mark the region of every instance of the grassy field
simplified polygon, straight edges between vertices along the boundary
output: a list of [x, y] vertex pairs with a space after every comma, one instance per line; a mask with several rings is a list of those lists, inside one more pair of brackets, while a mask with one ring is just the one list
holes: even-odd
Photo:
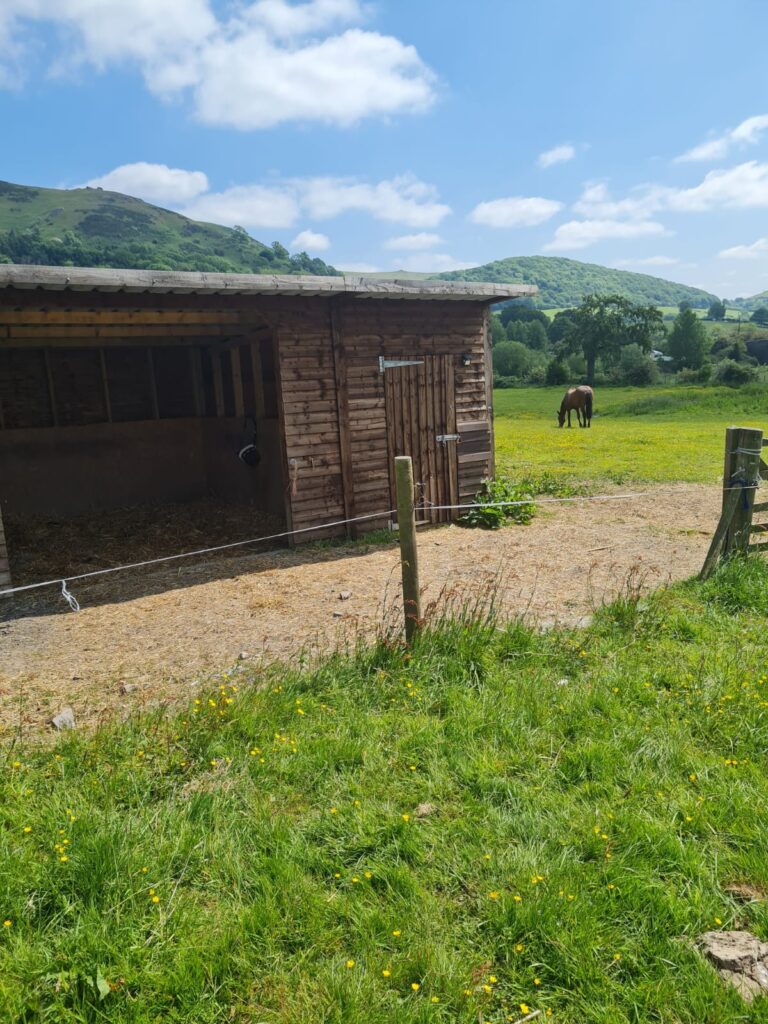
[[64, 739], [53, 749], [18, 746], [6, 751], [0, 786], [0, 1019], [11, 1024], [224, 1024], [471, 1024], [516, 1021], [531, 1010], [562, 1024], [742, 1024], [768, 1021], [765, 1001], [747, 1009], [701, 958], [690, 941], [710, 927], [744, 927], [768, 938], [768, 904], [740, 902], [727, 891], [730, 882], [768, 888], [763, 808], [768, 804], [767, 746], [768, 572], [762, 563], [732, 564], [706, 585], [685, 584], [638, 603], [631, 591], [583, 632], [532, 633], [522, 627], [447, 621], [426, 634], [411, 652], [391, 643], [331, 660], [314, 671], [225, 672], [214, 692], [202, 694], [177, 716], [147, 716]]
[[494, 395], [497, 471], [515, 478], [546, 473], [564, 481], [610, 481], [616, 483], [636, 481], [691, 481], [715, 483], [722, 475], [725, 426], [734, 425], [768, 428], [768, 387], [762, 383], [739, 390], [705, 387], [611, 388], [596, 389], [595, 413], [590, 430], [578, 430], [574, 414], [572, 429], [558, 429], [556, 417], [564, 388], [540, 388], [497, 390]]

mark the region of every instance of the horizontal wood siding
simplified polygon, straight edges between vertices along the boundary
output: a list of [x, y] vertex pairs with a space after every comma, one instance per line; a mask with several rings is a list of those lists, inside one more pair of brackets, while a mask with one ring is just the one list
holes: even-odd
[[[303, 299], [284, 304], [279, 311], [277, 332], [281, 411], [285, 442], [287, 508], [291, 529], [297, 530], [344, 519], [344, 498], [342, 480], [335, 370], [329, 305], [327, 300]], [[319, 530], [295, 537], [296, 542], [310, 541], [326, 535], [327, 531]]]

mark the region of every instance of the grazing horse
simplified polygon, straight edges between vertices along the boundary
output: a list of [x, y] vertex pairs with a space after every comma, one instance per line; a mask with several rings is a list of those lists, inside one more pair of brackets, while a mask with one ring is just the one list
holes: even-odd
[[571, 428], [571, 411], [575, 410], [580, 427], [590, 427], [591, 423], [593, 404], [593, 391], [591, 387], [584, 385], [573, 388], [569, 388], [566, 392], [557, 415], [559, 426], [563, 427], [567, 415], [568, 427]]

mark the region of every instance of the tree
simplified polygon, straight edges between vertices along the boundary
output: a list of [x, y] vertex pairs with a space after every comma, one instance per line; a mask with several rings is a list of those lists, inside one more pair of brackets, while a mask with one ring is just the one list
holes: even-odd
[[708, 347], [706, 330], [700, 320], [692, 310], [689, 308], [680, 312], [675, 321], [668, 342], [668, 350], [674, 361], [675, 369], [689, 368], [696, 369], [702, 366]]
[[751, 321], [762, 326], [768, 326], [768, 307], [762, 306], [753, 311], [751, 318], [750, 316]]
[[546, 329], [548, 322], [548, 318], [542, 311], [523, 304], [519, 300], [504, 307], [501, 313], [501, 321], [505, 326], [514, 321], [518, 321], [526, 323], [539, 320]]
[[678, 309], [681, 314], [686, 311], [692, 309], [692, 303], [688, 300], [683, 298], [678, 304]]
[[532, 358], [529, 349], [524, 345], [518, 342], [505, 341], [499, 344], [493, 349], [493, 369], [499, 376], [523, 378], [532, 365]]
[[708, 317], [710, 320], [721, 321], [725, 319], [726, 313], [726, 308], [723, 302], [719, 300], [715, 300], [710, 303], [708, 313]]
[[492, 315], [490, 322], [491, 341], [492, 347], [506, 340], [506, 332], [498, 316]]
[[566, 309], [560, 311], [555, 315], [548, 328], [549, 341], [555, 344], [562, 341], [566, 334], [573, 320], [575, 313], [575, 309]]
[[527, 336], [525, 342], [529, 348], [538, 351], [546, 351], [549, 347], [549, 340], [546, 327], [538, 320], [534, 320], [526, 325], [526, 332]]
[[594, 384], [596, 362], [599, 356], [608, 363], [615, 362], [624, 345], [636, 343], [644, 353], [650, 351], [654, 337], [664, 332], [662, 313], [655, 307], [635, 304], [619, 295], [588, 295], [575, 311], [571, 325], [565, 336], [564, 345], [572, 351], [582, 350], [587, 364], [587, 383]]
[[617, 382], [624, 385], [641, 387], [656, 383], [659, 378], [658, 367], [651, 357], [636, 343], [624, 345], [621, 350], [617, 366], [614, 372]]

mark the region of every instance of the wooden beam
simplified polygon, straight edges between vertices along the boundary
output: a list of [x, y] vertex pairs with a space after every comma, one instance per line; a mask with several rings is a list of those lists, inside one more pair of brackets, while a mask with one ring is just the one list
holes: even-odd
[[[330, 323], [336, 394], [336, 404], [340, 458], [342, 475], [342, 494], [345, 519], [353, 518], [355, 514], [354, 485], [350, 423], [347, 356], [341, 322], [343, 312], [337, 301], [330, 302]], [[348, 523], [346, 529], [347, 537], [357, 537], [356, 525]]]
[[102, 309], [72, 310], [52, 309], [0, 310], [0, 326], [47, 326], [51, 325], [70, 326], [104, 326], [121, 325], [130, 326], [153, 325], [251, 325], [255, 316], [242, 311], [222, 310], [188, 310], [180, 308], [175, 309], [119, 310]]
[[145, 335], [133, 337], [89, 338], [74, 337], [70, 338], [40, 336], [35, 338], [8, 338], [0, 336], [0, 350], [39, 348], [45, 347], [50, 349], [67, 348], [102, 348], [144, 347], [149, 345], [175, 347], [184, 347], [198, 345], [206, 339], [198, 336], [189, 337], [183, 336], [178, 337]]
[[[278, 421], [278, 439], [283, 477], [283, 482], [286, 529], [290, 531], [294, 528], [293, 496], [291, 481], [291, 466], [288, 457], [288, 439], [284, 409], [283, 384], [281, 362], [280, 335], [278, 330], [275, 334], [273, 342], [273, 358], [274, 362]], [[297, 538], [290, 536], [288, 540], [290, 546], [294, 546]]]
[[53, 380], [49, 349], [47, 347], [44, 351], [44, 358], [49, 399], [53, 426], [58, 426], [59, 424], [56, 396]]
[[240, 352], [239, 346], [230, 349], [229, 355], [231, 366], [231, 372], [233, 385], [234, 403], [234, 412], [236, 417], [242, 418], [244, 414], [244, 400]]
[[211, 351], [210, 355], [211, 361], [216, 411], [216, 415], [219, 419], [224, 416], [224, 402], [223, 381], [221, 361], [221, 355], [217, 352]]
[[205, 396], [203, 383], [202, 362], [202, 356], [200, 347], [194, 347], [189, 349], [189, 355], [193, 385], [195, 408], [197, 417], [204, 417], [206, 412], [205, 407]]
[[188, 324], [168, 323], [146, 324], [54, 324], [4, 325], [0, 324], [0, 337], [13, 341], [60, 339], [68, 340], [75, 339], [152, 338], [177, 337], [230, 338], [236, 330], [232, 325], [215, 323], [207, 324]]
[[153, 354], [151, 347], [146, 349], [147, 355], [150, 383], [150, 392], [154, 419], [159, 419], [159, 404]]
[[111, 402], [110, 398], [107, 373], [105, 354], [103, 347], [99, 347], [99, 351], [101, 375], [106, 414], [108, 422], [112, 422]]
[[266, 410], [265, 401], [263, 373], [261, 355], [260, 342], [257, 340], [250, 343], [250, 347], [252, 366], [254, 397], [254, 405], [253, 414], [258, 419], [264, 418]]

